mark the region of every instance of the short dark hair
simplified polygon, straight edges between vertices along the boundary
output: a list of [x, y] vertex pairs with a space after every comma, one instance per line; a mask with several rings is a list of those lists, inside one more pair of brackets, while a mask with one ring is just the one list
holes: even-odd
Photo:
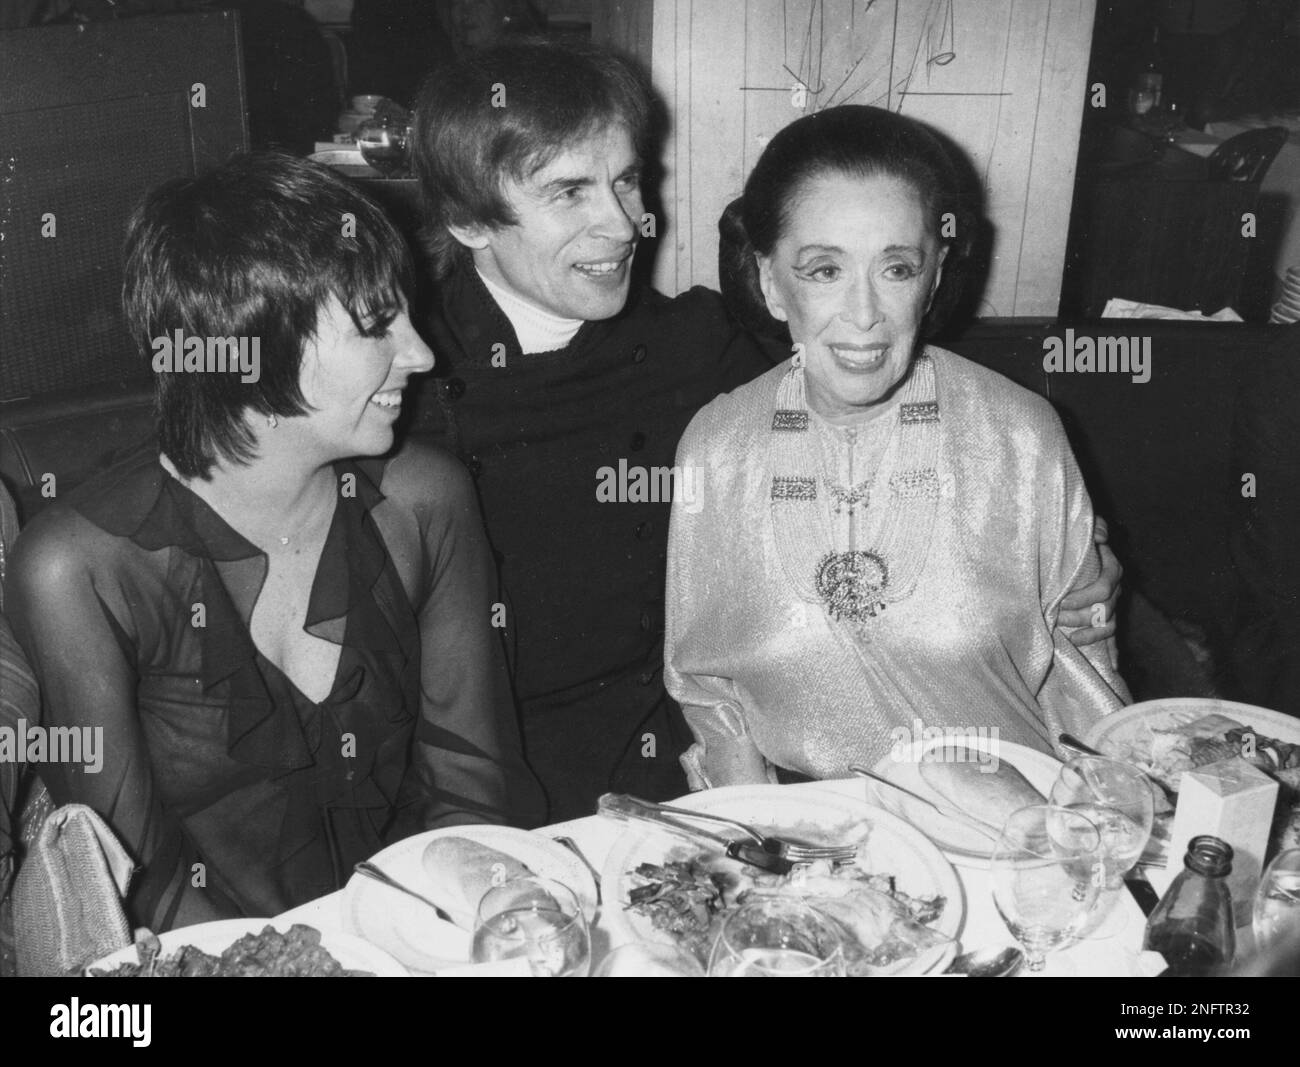
[[[746, 182], [739, 219], [733, 215], [723, 220], [723, 235], [747, 243], [742, 260], [734, 263], [744, 291], [740, 301], [756, 303], [743, 318], [756, 316], [758, 308], [765, 309], [753, 254], [770, 255], [788, 223], [792, 206], [808, 181], [827, 174], [844, 174], [858, 177], [889, 176], [906, 182], [917, 192], [933, 233], [948, 250], [940, 286], [923, 323], [923, 333], [930, 335], [941, 325], [961, 295], [981, 223], [977, 198], [946, 145], [921, 123], [890, 111], [863, 105], [841, 105], [803, 117], [780, 130], [767, 145]], [[943, 236], [942, 217], [951, 212], [951, 236]]]
[[[413, 163], [421, 185], [426, 214], [424, 242], [438, 275], [446, 275], [461, 254], [459, 242], [449, 233], [448, 226], [508, 226], [517, 222], [506, 199], [506, 181], [522, 181], [574, 144], [617, 122], [626, 126], [636, 149], [644, 160], [649, 157], [658, 117], [648, 82], [631, 62], [614, 52], [594, 46], [529, 39], [503, 43], [466, 56], [454, 64], [435, 70], [423, 85], [416, 102], [413, 130]], [[504, 90], [504, 106], [493, 106], [493, 97]]]
[[309, 410], [298, 384], [304, 345], [316, 332], [319, 312], [335, 295], [362, 332], [375, 336], [393, 321], [413, 281], [409, 249], [384, 212], [353, 186], [324, 167], [281, 153], [240, 154], [199, 176], [169, 180], [146, 194], [127, 224], [123, 301], [127, 323], [142, 352], [152, 353], [152, 339], [182, 331], [185, 336], [258, 338], [261, 376], [253, 383], [229, 373], [159, 373], [154, 377], [159, 446], [184, 477], [208, 477], [218, 459], [245, 465], [256, 457], [255, 438], [244, 421], [246, 413], [293, 417]]

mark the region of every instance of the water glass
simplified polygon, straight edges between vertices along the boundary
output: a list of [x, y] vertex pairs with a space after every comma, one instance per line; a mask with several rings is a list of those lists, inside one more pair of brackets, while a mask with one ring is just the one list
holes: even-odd
[[839, 977], [845, 974], [843, 942], [839, 926], [810, 905], [787, 899], [768, 899], [749, 903], [732, 912], [725, 920], [712, 952], [708, 970], [709, 977]]
[[1076, 942], [1088, 920], [1102, 885], [1101, 833], [1093, 822], [1076, 810], [1052, 805], [1035, 805], [1013, 813], [1004, 826], [992, 853], [991, 870], [995, 905], [1011, 933], [1022, 944], [1030, 972], [1042, 971], [1048, 954]]
[[581, 905], [573, 891], [558, 882], [534, 876], [514, 878], [489, 890], [479, 904], [472, 940], [471, 959], [475, 964], [526, 957], [533, 976], [546, 977], [586, 976], [590, 963], [590, 935]]
[[1280, 852], [1263, 872], [1254, 898], [1253, 911], [1253, 929], [1257, 951], [1263, 951], [1271, 945], [1300, 934], [1300, 847]]
[[1104, 757], [1078, 756], [1065, 764], [1051, 790], [1049, 798], [1051, 804], [1072, 809], [1090, 819], [1099, 828], [1106, 890], [1118, 890], [1121, 886], [1124, 875], [1136, 865], [1151, 835], [1154, 816], [1154, 803], [1148, 780], [1138, 769], [1124, 762]]

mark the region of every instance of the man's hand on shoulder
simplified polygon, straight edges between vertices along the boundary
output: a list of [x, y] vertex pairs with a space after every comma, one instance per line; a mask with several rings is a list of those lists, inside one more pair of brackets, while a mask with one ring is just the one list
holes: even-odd
[[1107, 640], [1116, 633], [1115, 612], [1120, 591], [1123, 568], [1108, 544], [1108, 528], [1105, 520], [1097, 516], [1094, 525], [1094, 541], [1098, 547], [1102, 568], [1098, 577], [1089, 585], [1070, 591], [1062, 601], [1058, 621], [1059, 625], [1069, 631], [1070, 640], [1077, 646], [1084, 646]]

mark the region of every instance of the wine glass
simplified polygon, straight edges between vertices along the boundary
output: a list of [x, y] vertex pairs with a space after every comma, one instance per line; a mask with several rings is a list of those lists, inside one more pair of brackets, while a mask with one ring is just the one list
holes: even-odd
[[1136, 864], [1151, 835], [1154, 816], [1154, 802], [1146, 776], [1130, 764], [1104, 757], [1078, 756], [1065, 764], [1051, 790], [1049, 800], [1051, 804], [1077, 811], [1095, 823], [1101, 834], [1101, 851], [1106, 890], [1116, 890], [1122, 886], [1123, 876]]
[[571, 889], [555, 881], [535, 876], [525, 876], [509, 880], [489, 890], [479, 904], [472, 940], [471, 959], [475, 964], [521, 958], [528, 959], [533, 976], [546, 977], [586, 976], [590, 963], [590, 936], [581, 904]]
[[749, 977], [837, 977], [845, 975], [843, 940], [838, 926], [815, 908], [795, 900], [774, 898], [746, 903], [726, 917], [712, 951], [708, 971], [708, 976]]
[[1254, 898], [1252, 923], [1257, 952], [1263, 952], [1270, 944], [1300, 933], [1300, 847], [1280, 852], [1268, 866], [1262, 876]]
[[1055, 805], [1037, 805], [1018, 810], [1009, 817], [992, 852], [991, 868], [994, 902], [1006, 925], [1023, 947], [1030, 972], [1043, 971], [1047, 954], [1073, 943], [1088, 921], [1102, 884], [1101, 835], [1095, 824], [1080, 812]]
[[386, 177], [391, 177], [406, 169], [409, 159], [410, 125], [388, 119], [370, 118], [358, 125], [355, 132], [356, 142], [366, 163]]

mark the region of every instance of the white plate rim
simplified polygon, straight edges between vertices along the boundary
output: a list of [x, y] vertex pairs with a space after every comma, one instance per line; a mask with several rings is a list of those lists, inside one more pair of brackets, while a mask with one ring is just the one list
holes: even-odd
[[[432, 840], [451, 836], [468, 838], [514, 857], [542, 877], [549, 877], [568, 885], [579, 898], [590, 921], [595, 909], [595, 885], [590, 871], [578, 857], [544, 833], [495, 824], [462, 824], [421, 832], [391, 844], [368, 861], [416, 891], [421, 891], [423, 875], [422, 860], [424, 850]], [[439, 941], [426, 952], [399, 950], [388, 944], [384, 950], [411, 970], [426, 974], [448, 967], [465, 965], [469, 960], [470, 933], [429, 913], [427, 921]], [[354, 874], [345, 887], [340, 907], [347, 931], [372, 943], [374, 937], [397, 933], [393, 928], [382, 931], [363, 928], [360, 911], [363, 900], [381, 893], [391, 894], [390, 899], [400, 898], [402, 894], [362, 875]], [[425, 907], [412, 900], [414, 908]]]
[[[269, 925], [284, 934], [294, 925], [310, 926], [321, 934], [321, 945], [346, 969], [371, 971], [376, 977], [410, 977], [407, 969], [383, 949], [353, 934], [336, 929], [323, 928], [308, 922], [275, 918], [257, 919], [236, 918], [196, 924], [158, 934], [162, 955], [170, 955], [186, 945], [212, 955], [219, 955], [246, 934], [259, 934]], [[139, 958], [134, 944], [114, 952], [89, 965], [86, 969], [116, 968], [124, 963], [137, 963]]]
[[[959, 825], [925, 806], [879, 784], [868, 780], [871, 793], [880, 805], [923, 833], [952, 862], [962, 866], [986, 867], [992, 857], [992, 843], [977, 848], [945, 835], [944, 828]], [[997, 739], [997, 757], [1020, 772], [1046, 799], [1063, 763], [1054, 756], [1023, 745]], [[918, 765], [912, 761], [895, 761], [888, 754], [876, 764], [875, 772], [892, 780], [888, 769], [915, 768], [916, 774], [906, 774], [898, 783], [939, 804], [950, 806], [950, 802], [931, 788], [920, 775]], [[975, 738], [961, 740], [964, 746], [986, 750], [989, 742]], [[922, 746], [922, 754], [948, 741], [936, 738]], [[972, 840], [980, 839], [978, 832], [966, 829]]]
[[[1202, 697], [1172, 697], [1136, 703], [1106, 716], [1092, 726], [1082, 740], [1091, 747], [1102, 750], [1102, 744], [1112, 738], [1116, 731], [1146, 719], [1151, 719], [1185, 708], [1201, 711], [1205, 714], [1221, 714], [1232, 719], [1244, 716], [1279, 732], [1269, 734], [1289, 743], [1300, 743], [1300, 720], [1283, 712], [1245, 703]], [[1256, 726], [1256, 722], [1245, 721], [1242, 726]]]
[[[962, 882], [946, 856], [924, 834], [894, 814], [868, 801], [811, 784], [795, 793], [786, 792], [792, 787], [775, 785], [747, 785], [722, 787], [691, 794], [670, 803], [674, 805], [712, 811], [718, 808], [741, 807], [755, 799], [761, 802], [782, 801], [834, 811], [837, 818], [872, 821], [874, 832], [882, 829], [909, 844], [935, 877], [934, 892], [942, 893], [948, 901], [944, 912], [933, 928], [949, 937], [953, 943], [921, 973], [929, 974], [943, 969], [954, 958], [968, 913]], [[617, 937], [615, 945], [627, 940], [655, 940], [667, 942], [670, 936], [651, 929], [648, 923], [624, 910], [624, 879], [632, 858], [649, 838], [668, 842], [683, 840], [647, 823], [628, 823], [607, 855], [600, 871], [605, 901], [604, 910]], [[745, 811], [718, 811], [745, 821]], [[904, 977], [915, 973], [905, 969], [891, 976]]]

